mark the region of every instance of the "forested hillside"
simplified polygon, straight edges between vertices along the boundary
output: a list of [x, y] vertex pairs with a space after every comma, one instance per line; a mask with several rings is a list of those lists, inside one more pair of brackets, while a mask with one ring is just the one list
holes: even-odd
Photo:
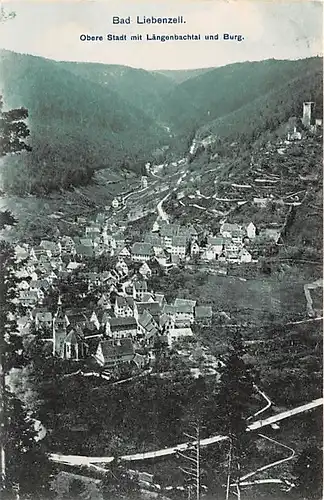
[[[290, 116], [296, 108], [296, 104], [292, 107], [295, 92], [303, 85], [303, 100], [310, 99], [313, 95], [308, 85], [313, 83], [313, 79], [317, 81], [322, 70], [322, 58], [312, 58], [297, 61], [283, 61], [273, 60], [239, 63], [217, 68], [199, 75], [184, 82], [171, 91], [165, 99], [164, 106], [165, 120], [169, 120], [185, 134], [202, 126], [208, 127], [211, 122], [216, 119], [220, 120], [218, 127], [220, 134], [227, 133], [229, 129], [235, 131], [242, 132], [242, 122], [247, 119], [249, 124], [251, 112], [254, 118], [259, 115], [260, 105], [264, 108], [269, 107], [268, 119], [275, 110], [271, 106], [278, 103], [285, 104], [285, 99], [290, 98], [285, 106], [289, 109]], [[258, 100], [264, 98], [264, 102]], [[244, 106], [248, 106], [245, 111]]]
[[133, 167], [144, 161], [148, 153], [168, 138], [163, 128], [136, 107], [125, 101], [114, 91], [62, 68], [53, 61], [38, 57], [2, 51], [0, 62], [4, 103], [7, 108], [17, 108], [23, 106], [28, 109], [32, 152], [15, 158], [12, 166], [10, 183], [17, 193], [25, 191], [40, 193], [47, 192], [58, 187], [66, 188], [72, 185], [88, 183], [94, 170], [103, 167], [120, 168], [126, 161], [128, 166]]
[[124, 66], [92, 63], [58, 62], [57, 65], [61, 68], [68, 70], [76, 75], [101, 85], [110, 90], [115, 92], [132, 106], [135, 106], [147, 115], [155, 119], [161, 106], [161, 99], [176, 86], [176, 83], [171, 79], [161, 74]]
[[115, 172], [125, 169], [140, 174], [146, 162], [153, 160], [152, 152], [162, 146], [168, 146], [171, 157], [186, 153], [193, 138], [201, 139], [207, 136], [217, 137], [227, 148], [228, 141], [238, 140], [242, 144], [249, 144], [265, 132], [275, 130], [292, 115], [301, 115], [303, 100], [315, 100], [317, 110], [322, 110], [322, 58], [315, 58], [293, 61], [269, 61], [238, 63], [214, 69], [203, 69], [174, 72], [147, 71], [123, 66], [91, 63], [59, 62], [33, 56], [0, 51], [1, 91], [6, 109], [23, 107], [28, 109], [31, 152], [8, 158], [3, 177], [5, 189], [20, 194], [28, 193], [45, 194], [55, 189], [87, 184], [96, 169], [107, 168]]
[[255, 139], [261, 135], [266, 131], [275, 131], [282, 123], [287, 121], [292, 116], [302, 116], [303, 101], [314, 101], [316, 104], [316, 109], [318, 117], [322, 117], [323, 96], [322, 71], [320, 66], [307, 72], [303, 72], [297, 77], [270, 91], [266, 95], [256, 98], [233, 112], [206, 124], [199, 130], [199, 136], [202, 137], [212, 134], [223, 138], [227, 138], [232, 140], [249, 141]]

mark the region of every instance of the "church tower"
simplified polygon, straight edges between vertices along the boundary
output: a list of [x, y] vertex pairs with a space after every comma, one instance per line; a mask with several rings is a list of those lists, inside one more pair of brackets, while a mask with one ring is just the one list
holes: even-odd
[[53, 355], [57, 355], [61, 357], [64, 355], [64, 342], [66, 335], [66, 325], [67, 327], [65, 316], [62, 307], [61, 297], [59, 295], [57, 306], [57, 310], [53, 318]]

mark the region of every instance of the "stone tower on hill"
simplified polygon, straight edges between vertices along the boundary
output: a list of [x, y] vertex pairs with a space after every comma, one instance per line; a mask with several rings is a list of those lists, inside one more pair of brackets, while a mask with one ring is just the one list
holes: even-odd
[[302, 122], [304, 126], [308, 128], [312, 125], [313, 121], [313, 116], [315, 103], [313, 102], [304, 102], [303, 105], [303, 113]]

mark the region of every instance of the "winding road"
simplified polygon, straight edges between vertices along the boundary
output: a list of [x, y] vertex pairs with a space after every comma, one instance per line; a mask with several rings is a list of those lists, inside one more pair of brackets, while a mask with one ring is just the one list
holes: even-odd
[[[299, 414], [306, 412], [323, 405], [324, 398], [319, 398], [308, 403], [290, 410], [285, 411], [262, 420], [261, 419], [248, 425], [247, 431], [253, 431], [265, 427], [293, 416]], [[192, 443], [185, 442], [172, 447], [159, 450], [121, 456], [119, 459], [127, 462], [136, 461], [140, 461], [164, 457], [173, 455], [180, 451], [185, 451]], [[49, 459], [54, 462], [70, 465], [82, 465], [89, 466], [95, 463], [110, 463], [114, 461], [116, 457], [94, 457], [74, 455], [53, 454], [49, 454]], [[199, 442], [201, 447], [205, 447], [228, 439], [227, 436], [218, 435], [203, 439]]]

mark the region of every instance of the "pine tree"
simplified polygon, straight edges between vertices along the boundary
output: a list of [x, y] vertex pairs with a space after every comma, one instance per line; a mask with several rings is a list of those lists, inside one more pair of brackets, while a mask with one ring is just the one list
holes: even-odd
[[7, 390], [5, 391], [6, 405], [6, 426], [2, 438], [5, 445], [7, 461], [6, 464], [6, 487], [2, 492], [1, 498], [5, 500], [15, 498], [19, 491], [19, 497], [23, 500], [46, 500], [49, 496], [48, 488], [51, 471], [51, 467], [40, 443], [35, 442], [35, 438], [37, 434], [33, 426], [33, 420], [29, 418], [20, 400]]
[[[25, 121], [28, 117], [28, 110], [25, 108], [21, 108], [4, 111], [3, 108], [3, 100], [1, 95], [0, 97], [0, 158], [10, 154], [16, 154], [25, 151], [31, 151], [31, 148], [26, 141], [30, 133]], [[0, 230], [6, 225], [11, 225], [18, 221], [16, 220], [9, 211], [0, 212]], [[1, 9], [0, 16], [5, 15]]]
[[220, 433], [229, 437], [229, 445], [227, 461], [227, 478], [226, 499], [229, 498], [231, 482], [239, 481], [241, 464], [247, 452], [249, 445], [249, 438], [246, 433], [247, 423], [247, 419], [250, 413], [251, 400], [254, 390], [253, 386], [254, 376], [243, 360], [244, 350], [242, 339], [239, 332], [235, 331], [232, 335], [230, 351], [225, 365], [222, 370], [219, 391], [217, 395], [217, 410], [216, 419]]
[[7, 111], [3, 111], [3, 100], [0, 95], [0, 158], [8, 154], [18, 153], [24, 150], [30, 151], [31, 147], [25, 142], [30, 133], [25, 121], [28, 117], [28, 110], [24, 107]]

